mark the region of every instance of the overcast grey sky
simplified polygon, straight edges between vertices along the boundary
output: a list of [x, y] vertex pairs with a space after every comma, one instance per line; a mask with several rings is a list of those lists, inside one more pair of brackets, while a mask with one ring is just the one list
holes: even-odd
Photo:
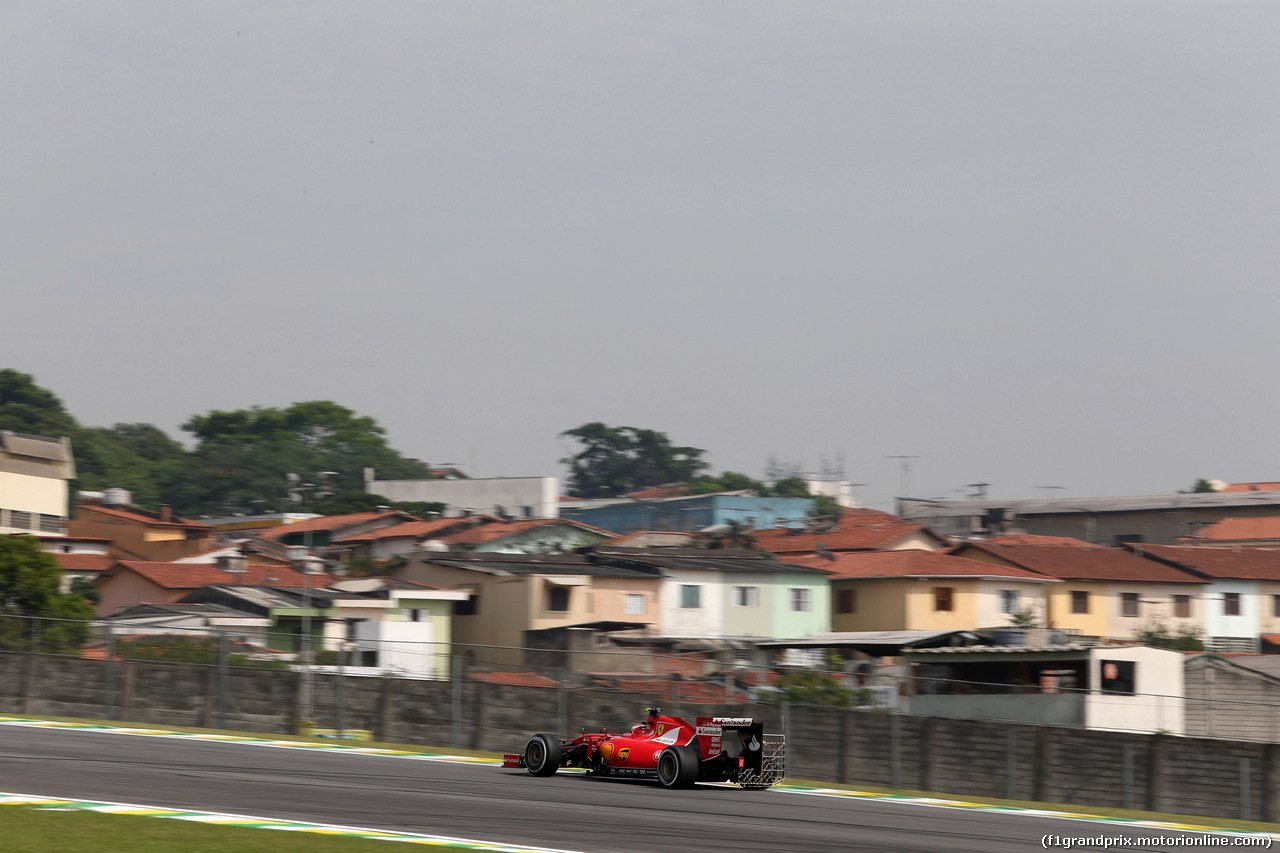
[[1280, 3], [1182, 2], [538, 2], [234, 2], [198, 3], [8, 2], [0, 12], [0, 217], [0, 365], [34, 374], [85, 425], [151, 421], [174, 435], [192, 413], [327, 398], [376, 418], [402, 453], [488, 475], [561, 475], [562, 431], [592, 420], [664, 430], [675, 442], [705, 448], [714, 467], [759, 475], [770, 454], [811, 467], [841, 451], [862, 499], [883, 509], [903, 485], [895, 455], [916, 455], [907, 488], [918, 497], [958, 497], [969, 482], [991, 482], [991, 497], [1086, 496], [1167, 493], [1201, 478], [1279, 480], [1276, 322], [1280, 303]]

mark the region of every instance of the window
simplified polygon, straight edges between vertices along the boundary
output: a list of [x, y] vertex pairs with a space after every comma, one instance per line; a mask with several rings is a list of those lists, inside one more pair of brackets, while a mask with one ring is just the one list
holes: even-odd
[[1087, 614], [1090, 612], [1089, 605], [1089, 592], [1081, 590], [1073, 590], [1071, 593], [1071, 612], [1074, 614]]
[[700, 585], [685, 584], [681, 586], [681, 608], [700, 608]]
[[1000, 612], [1012, 614], [1018, 612], [1019, 600], [1019, 591], [1015, 590], [999, 590], [1000, 604]]
[[1132, 661], [1120, 661], [1100, 660], [1101, 689], [1102, 693], [1114, 695], [1135, 695], [1136, 679], [1136, 664]]
[[415, 622], [430, 622], [430, 612], [422, 609], [415, 608], [407, 610], [408, 621]]
[[478, 614], [479, 600], [479, 595], [472, 595], [467, 599], [453, 602], [454, 606], [453, 611], [453, 616], [466, 616]]
[[1273, 617], [1280, 617], [1280, 595], [1272, 595], [1273, 603]]
[[790, 607], [791, 611], [802, 612], [808, 612], [811, 608], [811, 590], [807, 588], [790, 588]]
[[641, 594], [626, 594], [624, 597], [624, 613], [628, 615], [644, 615], [646, 612], [646, 604], [645, 595]]
[[1174, 616], [1180, 618], [1189, 618], [1191, 615], [1191, 595], [1173, 595], [1173, 604]]
[[952, 611], [954, 608], [954, 588], [950, 587], [933, 587], [934, 599], [934, 607], [935, 611]]
[[1126, 617], [1135, 617], [1139, 616], [1139, 597], [1138, 593], [1121, 593], [1121, 616]]
[[11, 510], [10, 513], [10, 526], [14, 528], [25, 529], [32, 529], [32, 513], [24, 511]]
[[549, 585], [547, 589], [547, 611], [564, 612], [569, 610], [571, 588], [554, 585]]
[[1241, 615], [1241, 604], [1240, 593], [1230, 593], [1224, 593], [1223, 601], [1224, 603], [1224, 615], [1233, 616], [1237, 616]]
[[751, 586], [734, 586], [734, 604], [737, 606], [743, 606], [754, 607], [759, 606], [759, 588]]
[[852, 614], [857, 612], [857, 591], [852, 589], [842, 589], [837, 591], [837, 612], [843, 614]]

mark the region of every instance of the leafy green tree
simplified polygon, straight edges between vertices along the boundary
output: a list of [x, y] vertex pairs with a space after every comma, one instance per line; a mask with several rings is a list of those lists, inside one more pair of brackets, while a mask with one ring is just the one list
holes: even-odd
[[0, 429], [52, 438], [73, 437], [79, 428], [74, 418], [66, 412], [61, 400], [51, 392], [37, 385], [33, 376], [10, 369], [0, 370]]
[[62, 570], [52, 555], [42, 550], [39, 541], [30, 535], [0, 536], [0, 648], [55, 653], [73, 652], [83, 646], [89, 635], [88, 620], [94, 616], [92, 605], [79, 595], [60, 592]]
[[844, 687], [831, 673], [812, 670], [799, 669], [782, 673], [775, 684], [776, 690], [765, 697], [769, 701], [779, 701], [784, 700], [802, 704], [849, 707], [869, 704], [870, 690]]
[[233, 511], [283, 510], [288, 507], [284, 473], [293, 472], [307, 478], [323, 471], [337, 472], [327, 487], [338, 493], [363, 491], [363, 468], [373, 467], [381, 477], [401, 479], [430, 479], [430, 469], [423, 463], [403, 457], [387, 445], [384, 429], [374, 420], [327, 400], [297, 403], [285, 409], [256, 407], [245, 410], [217, 411], [193, 417], [182, 426], [197, 442], [195, 449], [170, 474], [164, 485], [166, 495], [177, 511], [186, 515], [217, 514]]
[[391, 500], [380, 495], [363, 492], [348, 492], [334, 497], [317, 506], [315, 511], [322, 515], [338, 515], [379, 511], [380, 507], [405, 513], [423, 519], [430, 513], [443, 513], [448, 505], [442, 502], [411, 501], [399, 502]]
[[687, 483], [708, 466], [701, 458], [705, 451], [692, 447], [674, 446], [663, 432], [626, 426], [611, 427], [601, 422], [591, 422], [574, 429], [563, 431], [560, 436], [577, 439], [583, 447], [576, 455], [559, 460], [570, 467], [570, 494], [582, 498], [613, 497], [629, 491], [671, 483]]
[[186, 458], [186, 452], [183, 446], [152, 424], [137, 423], [133, 424], [117, 424], [109, 428], [98, 427], [82, 428], [72, 442], [79, 476], [78, 486], [83, 489], [100, 490], [116, 487], [129, 489], [134, 504], [153, 508], [167, 500], [162, 493], [162, 485]]
[[811, 497], [807, 482], [801, 477], [792, 476], [780, 479], [774, 483], [772, 494], [778, 497], [797, 498], [806, 498]]
[[694, 495], [728, 491], [754, 491], [761, 495], [769, 495], [769, 489], [764, 483], [739, 472], [726, 471], [717, 476], [705, 475], [699, 475], [692, 478], [688, 483], [689, 490], [687, 494]]
[[1156, 647], [1171, 649], [1178, 651], [1204, 651], [1205, 647], [1200, 629], [1192, 625], [1185, 624], [1174, 630], [1161, 620], [1154, 620], [1135, 633], [1135, 639], [1142, 643]]
[[1216, 491], [1212, 483], [1208, 479], [1200, 478], [1195, 481], [1190, 489], [1184, 490], [1180, 490], [1177, 492], [1183, 494], [1196, 493], [1212, 493]]

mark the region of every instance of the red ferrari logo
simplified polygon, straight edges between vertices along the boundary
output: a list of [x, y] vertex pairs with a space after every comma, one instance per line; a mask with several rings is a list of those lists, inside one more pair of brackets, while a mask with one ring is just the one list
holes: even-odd
[[659, 737], [663, 734], [665, 727], [665, 723], [658, 723], [656, 729], [656, 733]]
[[625, 747], [618, 750], [618, 761], [626, 761], [631, 751], [629, 747]]

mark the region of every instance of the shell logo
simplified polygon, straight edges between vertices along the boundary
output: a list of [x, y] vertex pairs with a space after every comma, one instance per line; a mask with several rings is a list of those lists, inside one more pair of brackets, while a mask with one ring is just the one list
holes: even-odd
[[617, 755], [619, 761], [626, 761], [628, 757], [631, 750], [629, 747], [625, 747], [618, 750], [618, 757]]
[[614, 747], [613, 743], [606, 742], [600, 744], [600, 752], [606, 761], [612, 758]]

